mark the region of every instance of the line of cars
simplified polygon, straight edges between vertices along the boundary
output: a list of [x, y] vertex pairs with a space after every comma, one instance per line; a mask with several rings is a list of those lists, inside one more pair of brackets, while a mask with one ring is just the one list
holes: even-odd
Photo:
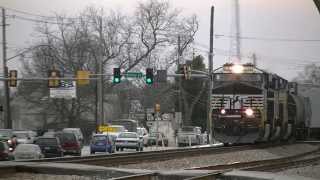
[[97, 152], [106, 152], [113, 153], [116, 151], [122, 151], [125, 149], [136, 149], [136, 151], [143, 151], [143, 138], [138, 135], [137, 132], [128, 132], [126, 128], [124, 126], [120, 125], [110, 125], [109, 127], [108, 125], [108, 130], [100, 133], [101, 134], [94, 134], [90, 143], [90, 154], [94, 154]]
[[9, 160], [14, 159], [18, 160], [25, 159], [38, 159], [46, 157], [61, 157], [67, 154], [80, 156], [82, 147], [83, 136], [79, 128], [66, 128], [61, 131], [57, 132], [51, 131], [44, 133], [43, 136], [37, 137], [37, 133], [33, 131], [15, 131], [11, 129], [0, 129], [0, 160]]
[[94, 154], [97, 152], [107, 152], [112, 153], [116, 151], [122, 151], [125, 149], [134, 149], [137, 151], [143, 151], [144, 147], [156, 145], [164, 146], [168, 146], [169, 142], [167, 137], [165, 137], [164, 133], [159, 132], [155, 132], [148, 134], [148, 132], [145, 128], [141, 127], [137, 127], [135, 132], [128, 132], [124, 126], [120, 125], [109, 125], [106, 131], [102, 132], [99, 134], [93, 134], [92, 139], [90, 143], [90, 154]]

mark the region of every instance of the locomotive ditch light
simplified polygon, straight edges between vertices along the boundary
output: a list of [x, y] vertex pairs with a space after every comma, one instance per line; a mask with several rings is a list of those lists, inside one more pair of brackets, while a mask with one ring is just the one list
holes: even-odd
[[231, 69], [232, 73], [239, 74], [243, 73], [244, 69], [244, 66], [239, 64], [235, 64], [233, 65], [232, 65]]
[[221, 109], [220, 113], [224, 115], [225, 113], [226, 115], [226, 110], [225, 109]]
[[252, 117], [254, 113], [252, 109], [250, 108], [249, 108], [245, 110], [245, 113], [246, 115], [251, 117], [251, 115]]

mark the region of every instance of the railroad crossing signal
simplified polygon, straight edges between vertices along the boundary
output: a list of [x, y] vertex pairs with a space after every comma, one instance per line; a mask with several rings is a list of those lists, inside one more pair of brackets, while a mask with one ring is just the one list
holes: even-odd
[[153, 69], [151, 68], [147, 68], [146, 71], [146, 83], [148, 84], [152, 84], [153, 82], [153, 77], [154, 77], [153, 73]]
[[9, 86], [12, 87], [16, 87], [17, 85], [17, 70], [10, 70], [9, 73]]
[[48, 79], [49, 77], [48, 83], [48, 87], [51, 88], [55, 88], [59, 87], [60, 83], [60, 71], [56, 70], [49, 70], [48, 73]]
[[81, 70], [77, 71], [77, 81], [78, 85], [88, 85], [89, 83], [89, 71], [86, 71]]
[[121, 82], [121, 73], [120, 68], [113, 68], [113, 83], [117, 84]]

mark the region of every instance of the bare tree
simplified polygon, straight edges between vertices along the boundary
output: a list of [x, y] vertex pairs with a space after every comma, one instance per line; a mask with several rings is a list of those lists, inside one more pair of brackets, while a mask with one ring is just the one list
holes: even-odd
[[[56, 15], [55, 24], [40, 24], [36, 30], [40, 40], [32, 47], [30, 47], [32, 59], [24, 63], [24, 76], [37, 76], [46, 77], [49, 69], [58, 69], [66, 76], [73, 76], [77, 70], [86, 70], [96, 73], [98, 64], [101, 62], [103, 65], [104, 72], [108, 72], [112, 66], [118, 66], [122, 68], [124, 73], [134, 69], [140, 70], [146, 67], [158, 67], [160, 63], [168, 63], [163, 66], [169, 68], [174, 60], [170, 60], [170, 65], [167, 56], [162, 53], [165, 51], [174, 54], [177, 36], [183, 37], [183, 48], [186, 49], [191, 42], [198, 28], [198, 23], [195, 17], [187, 18], [180, 18], [179, 11], [171, 8], [168, 2], [153, 0], [143, 3], [139, 3], [134, 16], [129, 17], [117, 12], [111, 11], [106, 11], [100, 8], [88, 7], [76, 17], [70, 17], [63, 15]], [[88, 114], [94, 113], [95, 97], [94, 99], [95, 83], [92, 81], [88, 87], [77, 87], [78, 98], [69, 100], [59, 99], [53, 99], [45, 102], [40, 100], [49, 94], [46, 83], [22, 83], [19, 93], [29, 102], [38, 107], [40, 106], [47, 112], [53, 113], [58, 121], [63, 122], [67, 122], [69, 126], [75, 126], [80, 119], [88, 119]], [[109, 82], [105, 80], [105, 87], [111, 87]]]

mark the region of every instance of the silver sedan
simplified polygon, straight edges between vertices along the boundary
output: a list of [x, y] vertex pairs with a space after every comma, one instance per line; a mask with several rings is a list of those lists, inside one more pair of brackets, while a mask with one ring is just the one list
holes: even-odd
[[41, 152], [41, 150], [39, 146], [34, 144], [19, 144], [16, 148], [13, 154], [15, 159], [16, 160], [33, 159], [40, 159], [44, 157], [44, 156]]
[[118, 136], [115, 143], [117, 152], [119, 150], [123, 151], [124, 148], [131, 149], [136, 149], [136, 151], [143, 151], [143, 139], [139, 137], [137, 133], [133, 132], [123, 132], [118, 135]]

